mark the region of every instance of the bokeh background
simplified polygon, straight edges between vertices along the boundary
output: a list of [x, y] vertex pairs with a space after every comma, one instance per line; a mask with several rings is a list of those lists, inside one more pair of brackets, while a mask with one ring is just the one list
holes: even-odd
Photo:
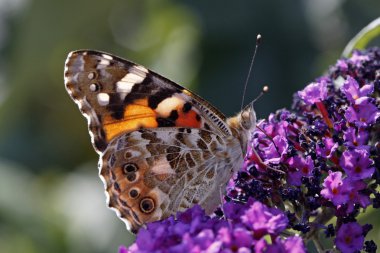
[[[345, 45], [361, 28], [380, 15], [380, 0], [311, 0], [299, 1], [254, 0], [229, 1], [111, 0], [105, 1], [83, 0], [0, 0], [0, 253], [65, 252], [116, 252], [120, 244], [130, 245], [134, 239], [113, 212], [106, 207], [102, 183], [97, 175], [97, 155], [92, 148], [85, 121], [65, 91], [63, 81], [63, 71], [65, 59], [69, 51], [86, 48], [101, 50], [124, 57], [148, 67], [195, 91], [229, 115], [236, 113], [240, 108], [243, 87], [257, 34], [261, 33], [263, 37], [257, 56], [248, 90], [246, 102], [257, 96], [264, 84], [270, 85], [270, 92], [255, 105], [260, 118], [280, 108], [290, 106], [293, 93], [325, 71], [340, 55]], [[370, 209], [362, 218], [361, 222], [380, 222]], [[368, 235], [379, 243], [380, 233], [378, 228]]]

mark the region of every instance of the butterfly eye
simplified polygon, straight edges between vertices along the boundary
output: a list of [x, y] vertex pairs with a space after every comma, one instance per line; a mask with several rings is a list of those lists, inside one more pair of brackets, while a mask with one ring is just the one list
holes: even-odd
[[150, 198], [144, 198], [140, 203], [140, 207], [141, 211], [145, 213], [149, 213], [153, 211], [154, 209], [154, 201]]
[[139, 195], [139, 194], [138, 190], [134, 189], [131, 189], [129, 192], [129, 196], [134, 199], [138, 197]]
[[250, 113], [248, 111], [244, 111], [241, 116], [242, 118], [242, 125], [245, 129], [249, 129], [251, 125]]
[[252, 103], [245, 107], [244, 110], [240, 113], [239, 118], [240, 124], [243, 129], [253, 131], [256, 125], [256, 116]]
[[138, 169], [137, 165], [133, 163], [128, 163], [123, 166], [123, 170], [124, 174], [127, 174], [132, 172], [136, 172]]
[[96, 83], [91, 83], [89, 87], [92, 92], [95, 92], [100, 90], [100, 85]]

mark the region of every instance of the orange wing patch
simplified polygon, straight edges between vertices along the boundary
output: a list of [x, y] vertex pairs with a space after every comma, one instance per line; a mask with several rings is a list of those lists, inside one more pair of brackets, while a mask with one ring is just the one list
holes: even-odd
[[194, 110], [190, 102], [186, 101], [180, 94], [176, 94], [168, 98], [167, 98], [160, 102], [155, 110], [158, 114], [159, 117], [163, 117], [169, 120], [168, 124], [177, 127], [182, 127], [201, 128], [201, 118], [199, 114]]
[[177, 127], [183, 127], [200, 128], [201, 126], [201, 119], [198, 113], [193, 110], [191, 110], [187, 112], [183, 112], [183, 108], [177, 111], [179, 111], [178, 119], [175, 122]]
[[109, 142], [114, 138], [120, 134], [133, 131], [140, 128], [174, 127], [180, 127], [201, 128], [202, 124], [201, 118], [198, 112], [194, 110], [194, 109], [190, 103], [185, 101], [182, 97], [176, 95], [165, 99], [160, 102], [154, 110], [149, 106], [147, 98], [142, 99], [138, 99], [125, 106], [122, 119], [116, 119], [110, 115], [106, 115], [103, 119], [103, 125], [106, 138], [106, 141]]
[[119, 120], [115, 120], [111, 115], [107, 115], [103, 120], [104, 129], [106, 136], [107, 143], [115, 137], [123, 133], [130, 132], [140, 128], [154, 128], [158, 127], [158, 124], [156, 118], [157, 115], [155, 111], [148, 106], [147, 99], [140, 99], [134, 101], [134, 103], [130, 104], [125, 107], [124, 115], [123, 119]]

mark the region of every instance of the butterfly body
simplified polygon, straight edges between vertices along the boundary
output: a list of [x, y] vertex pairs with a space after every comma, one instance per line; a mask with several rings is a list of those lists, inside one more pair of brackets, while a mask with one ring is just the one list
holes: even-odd
[[109, 206], [114, 209], [132, 231], [136, 231], [146, 223], [162, 219], [197, 204], [201, 205], [210, 215], [220, 203], [220, 191], [224, 189], [227, 182], [242, 164], [248, 138], [255, 126], [256, 119], [252, 104], [247, 107], [235, 117], [228, 119], [214, 107], [203, 99], [171, 81], [141, 66], [115, 56], [95, 51], [82, 50], [70, 53], [65, 64], [65, 84], [68, 92], [88, 121], [89, 130], [95, 150], [100, 154], [99, 166], [100, 175], [104, 182]]

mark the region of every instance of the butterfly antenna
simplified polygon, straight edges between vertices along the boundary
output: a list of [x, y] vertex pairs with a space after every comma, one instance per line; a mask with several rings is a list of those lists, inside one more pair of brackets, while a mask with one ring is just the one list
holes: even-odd
[[263, 86], [262, 90], [258, 96], [251, 102], [253, 104], [258, 100], [266, 93], [269, 91], [269, 87], [267, 86]]
[[245, 97], [246, 91], [249, 79], [251, 75], [251, 70], [252, 72], [253, 65], [257, 51], [259, 45], [261, 41], [261, 36], [259, 33], [256, 38], [256, 43], [255, 48], [251, 61], [249, 68], [248, 74], [246, 79], [243, 91], [242, 101], [241, 106], [241, 111], [243, 108]]

